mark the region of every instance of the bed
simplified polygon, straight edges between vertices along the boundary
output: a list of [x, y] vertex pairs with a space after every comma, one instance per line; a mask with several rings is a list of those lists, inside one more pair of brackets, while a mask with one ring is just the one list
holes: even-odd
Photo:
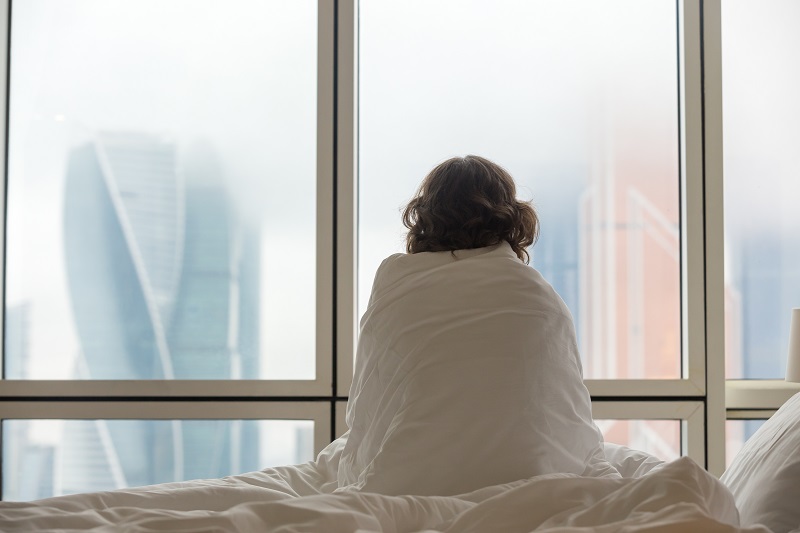
[[230, 532], [270, 531], [379, 532], [650, 531], [757, 532], [787, 533], [800, 524], [798, 453], [800, 449], [800, 395], [791, 400], [747, 442], [722, 482], [686, 457], [665, 464], [645, 453], [606, 443], [591, 418], [591, 399], [583, 384], [572, 319], [562, 301], [536, 271], [519, 262], [510, 247], [502, 244], [485, 249], [392, 256], [381, 264], [361, 329], [354, 377], [348, 403], [347, 431], [309, 463], [269, 469], [225, 478], [173, 483], [124, 490], [73, 495], [25, 503], [0, 503], [0, 531], [155, 531]]
[[229, 532], [273, 531], [378, 532], [497, 532], [671, 531], [800, 533], [800, 393], [784, 405], [746, 444], [720, 481], [686, 457], [666, 463], [646, 453], [607, 443], [603, 445], [605, 457], [620, 475], [616, 477], [589, 477], [572, 474], [548, 474], [483, 488], [455, 496], [386, 495], [359, 491], [337, 491], [338, 464], [347, 435], [333, 442], [311, 463], [269, 469], [225, 478], [172, 483], [123, 490], [72, 495], [30, 502], [0, 502], [0, 532], [44, 531]]
[[333, 492], [340, 443], [327, 449], [314, 463], [265, 470], [227, 478], [165, 484], [125, 490], [58, 497], [30, 503], [4, 503], [0, 511], [2, 531], [132, 531], [143, 532], [170, 531], [324, 531], [329, 532], [374, 531], [479, 532], [494, 531], [610, 531], [767, 531], [758, 527], [740, 529], [733, 495], [718, 481], [686, 457], [666, 464], [648, 455], [615, 445], [605, 445], [610, 459], [626, 477], [613, 479], [554, 474], [484, 488], [459, 496], [392, 496], [360, 492]]

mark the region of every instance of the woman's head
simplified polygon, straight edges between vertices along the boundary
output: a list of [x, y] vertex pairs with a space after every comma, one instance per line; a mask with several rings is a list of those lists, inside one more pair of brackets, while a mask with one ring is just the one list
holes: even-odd
[[408, 253], [479, 248], [507, 241], [519, 258], [527, 263], [529, 258], [526, 248], [533, 244], [538, 236], [538, 217], [529, 202], [524, 202], [516, 200], [516, 189], [513, 179], [505, 169], [482, 157], [470, 155], [448, 159], [435, 167], [425, 178], [415, 196], [403, 211], [403, 223], [409, 229], [406, 239], [406, 246]]

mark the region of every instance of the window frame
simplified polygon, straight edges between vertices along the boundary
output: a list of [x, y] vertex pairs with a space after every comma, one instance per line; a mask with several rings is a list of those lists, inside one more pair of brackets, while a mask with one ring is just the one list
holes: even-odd
[[331, 424], [329, 408], [326, 404], [319, 402], [279, 402], [257, 401], [226, 402], [206, 401], [199, 403], [191, 400], [173, 401], [151, 401], [145, 402], [133, 400], [125, 401], [106, 402], [94, 401], [75, 401], [56, 403], [33, 401], [11, 401], [4, 404], [11, 416], [4, 412], [2, 420], [92, 420], [96, 419], [115, 420], [309, 420], [314, 422], [314, 454], [319, 453], [330, 441]]

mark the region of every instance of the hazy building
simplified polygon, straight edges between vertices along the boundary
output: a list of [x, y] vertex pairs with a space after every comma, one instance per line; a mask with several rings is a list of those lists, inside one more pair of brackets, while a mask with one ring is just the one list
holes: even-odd
[[[3, 461], [3, 500], [31, 500], [43, 498], [52, 494], [54, 483], [54, 459], [55, 451], [53, 446], [31, 442], [29, 420], [2, 420], [3, 431], [2, 452], [3, 457], [13, 459]], [[6, 307], [5, 314], [5, 376], [14, 379], [28, 379], [27, 364], [29, 360], [29, 336], [30, 304], [25, 303]]]
[[[231, 206], [220, 167], [208, 146], [182, 157], [173, 143], [154, 136], [135, 133], [105, 133], [94, 142], [74, 149], [69, 160], [65, 188], [64, 233], [67, 271], [71, 302], [81, 347], [81, 367], [90, 379], [221, 379], [258, 377], [259, 346], [258, 337], [258, 236], [240, 225]], [[69, 469], [71, 479], [65, 490], [97, 490], [108, 485], [139, 485], [179, 479], [220, 476], [258, 467], [258, 435], [253, 430], [244, 436], [236, 424], [221, 424], [215, 421], [106, 421], [68, 424], [64, 439], [78, 444], [61, 447], [62, 464]], [[96, 482], [85, 485], [74, 478], [81, 475]]]
[[29, 360], [30, 324], [30, 303], [7, 306], [5, 312], [5, 342], [3, 362], [5, 366], [3, 375], [8, 379], [25, 379], [29, 378], [26, 366]]
[[772, 228], [752, 228], [732, 235], [727, 243], [731, 250], [733, 282], [739, 289], [738, 297], [741, 301], [741, 322], [734, 331], [740, 335], [743, 358], [741, 377], [751, 379], [769, 379], [782, 378], [785, 373], [791, 313], [791, 308], [800, 306], [800, 247], [790, 228], [779, 231]]

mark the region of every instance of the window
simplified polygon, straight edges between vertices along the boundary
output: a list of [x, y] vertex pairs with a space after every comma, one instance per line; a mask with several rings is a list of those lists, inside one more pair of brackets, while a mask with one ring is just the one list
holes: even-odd
[[[485, 3], [362, 0], [359, 15], [359, 316], [365, 310], [375, 270], [385, 256], [405, 250], [399, 212], [429, 169], [446, 157], [475, 153], [502, 163], [516, 179], [522, 197], [533, 200], [541, 219], [541, 239], [532, 250], [532, 264], [555, 286], [574, 316], [587, 378], [681, 378], [679, 83], [678, 21], [675, 1], [529, 2], [523, 0]], [[411, 41], [399, 35], [415, 35]]]
[[23, 501], [75, 493], [108, 490], [175, 481], [223, 477], [233, 473], [260, 470], [266, 465], [298, 464], [314, 459], [314, 422], [302, 420], [104, 420], [11, 420], [3, 422], [5, 468], [3, 474], [4, 499]]
[[317, 61], [316, 2], [229, 2], [222, 11], [215, 4], [173, 0], [167, 3], [37, 0], [13, 5], [11, 25], [7, 255], [7, 334], [17, 349], [6, 352], [6, 378], [19, 379], [313, 379], [315, 375], [316, 133]]
[[728, 0], [722, 4], [722, 31], [725, 193], [726, 303], [727, 376], [731, 378], [783, 378], [786, 364], [791, 308], [800, 307], [800, 249], [797, 245], [800, 228], [800, 213], [795, 206], [800, 194], [800, 159], [795, 148], [800, 142], [800, 131], [797, 127], [800, 105], [796, 96], [800, 88], [800, 64], [788, 59], [800, 55], [800, 35], [797, 30], [800, 8], [796, 2], [781, 0], [763, 2]]
[[[686, 340], [686, 323], [702, 324], [703, 286], [690, 292], [704, 267], [693, 262], [704, 252], [682, 234], [702, 225], [702, 205], [686, 191], [702, 183], [702, 170], [687, 166], [686, 128], [702, 128], [701, 123], [686, 124], [687, 109], [687, 90], [696, 99], [700, 88], [686, 71], [686, 58], [699, 53], [699, 42], [684, 37], [686, 21], [700, 14], [675, 1], [472, 2], [364, 1], [358, 2], [358, 244], [358, 317], [365, 311], [375, 271], [383, 258], [404, 249], [400, 211], [429, 169], [446, 157], [475, 153], [502, 163], [515, 177], [522, 197], [533, 200], [541, 219], [541, 238], [532, 251], [532, 264], [550, 281], [572, 311], [589, 389], [598, 402], [622, 396], [643, 396], [657, 402], [705, 394], [704, 346]], [[639, 444], [661, 442], [659, 455], [672, 457], [681, 454], [680, 421], [643, 422], [622, 420], [602, 424], [612, 437]], [[626, 418], [622, 405], [607, 418]]]
[[[797, 4], [787, 0], [572, 0], [559, 2], [420, 0], [233, 0], [226, 2], [103, 0], [0, 0], [1, 67], [8, 105], [0, 105], [6, 185], [3, 218], [3, 378], [0, 382], [4, 498], [28, 498], [35, 494], [143, 481], [124, 464], [110, 465], [123, 452], [112, 434], [129, 432], [141, 456], [203, 453], [204, 433], [220, 427], [219, 463], [209, 477], [308, 458], [344, 431], [343, 414], [351, 381], [358, 323], [379, 260], [404, 247], [399, 211], [429, 169], [445, 157], [474, 152], [506, 165], [542, 215], [542, 238], [532, 251], [532, 264], [556, 287], [574, 315], [595, 415], [608, 437], [666, 456], [688, 455], [719, 475], [726, 465], [726, 420], [765, 419], [799, 388], [782, 382], [790, 308], [800, 306], [794, 201], [797, 189], [798, 72]], [[55, 482], [23, 486], [28, 473], [46, 481], [68, 466], [51, 447], [102, 448], [101, 462], [71, 489]], [[729, 441], [748, 435], [732, 421]], [[241, 448], [244, 433], [259, 436]], [[224, 450], [242, 450], [233, 461]]]
[[74, 400], [51, 405], [47, 401], [4, 401], [4, 420], [0, 420], [3, 436], [3, 498], [24, 500], [83, 491], [107, 490], [178, 480], [220, 477], [285, 464], [294, 464], [311, 460], [331, 439], [330, 403], [317, 401], [288, 402], [240, 401], [140, 401], [120, 400], [108, 402]]
[[332, 216], [333, 156], [324, 141], [332, 136], [333, 3], [299, 0], [143, 3], [126, 0], [36, 0], [2, 4], [4, 41], [10, 44], [9, 62], [1, 67], [10, 92], [2, 113], [8, 127], [4, 260], [2, 423], [2, 497], [21, 499], [190, 478], [214, 477], [311, 459], [331, 438], [332, 367]]
[[722, 3], [721, 20], [722, 111], [725, 181], [724, 201], [725, 281], [724, 293], [726, 354], [727, 454], [728, 464], [744, 443], [787, 399], [800, 390], [797, 384], [782, 382], [786, 366], [791, 309], [800, 306], [800, 273], [796, 243], [800, 220], [790, 203], [800, 195], [798, 175], [800, 162], [793, 148], [800, 140], [796, 125], [800, 119], [800, 108], [795, 95], [800, 86], [800, 69], [793, 59], [800, 51], [800, 41], [796, 30], [800, 15], [800, 6], [788, 0], [757, 2], [746, 0], [727, 0]]

